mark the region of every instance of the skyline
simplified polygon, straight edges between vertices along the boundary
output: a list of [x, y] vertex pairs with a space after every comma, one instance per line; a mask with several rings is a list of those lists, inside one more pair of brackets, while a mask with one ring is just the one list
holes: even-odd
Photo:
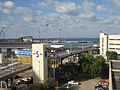
[[[2, 27], [5, 27], [4, 31], [6, 39], [7, 38], [18, 38], [24, 36], [33, 36], [33, 38], [40, 38], [38, 37], [45, 38], [59, 38], [60, 36], [60, 31], [59, 31], [61, 28], [61, 37], [64, 38], [98, 38], [99, 36], [99, 32], [102, 31], [109, 34], [120, 34], [120, 11], [119, 13], [120, 7], [120, 1], [118, 0], [0, 0], [0, 30], [1, 32]], [[1, 40], [2, 36], [0, 36]]]

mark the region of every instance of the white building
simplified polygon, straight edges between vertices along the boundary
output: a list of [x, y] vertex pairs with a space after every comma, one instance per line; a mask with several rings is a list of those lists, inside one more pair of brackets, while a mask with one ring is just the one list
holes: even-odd
[[104, 33], [100, 33], [100, 55], [103, 55], [105, 57], [106, 56], [106, 52], [109, 51], [116, 51], [118, 55], [119, 53], [120, 55], [120, 35], [108, 35]]

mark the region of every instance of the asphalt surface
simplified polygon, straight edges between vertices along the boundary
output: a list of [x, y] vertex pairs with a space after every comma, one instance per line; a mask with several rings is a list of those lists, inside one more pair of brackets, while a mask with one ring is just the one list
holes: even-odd
[[79, 85], [75, 85], [71, 87], [71, 90], [95, 90], [95, 86], [98, 82], [100, 79], [101, 78], [96, 78], [92, 79], [84, 80], [80, 81], [81, 84]]

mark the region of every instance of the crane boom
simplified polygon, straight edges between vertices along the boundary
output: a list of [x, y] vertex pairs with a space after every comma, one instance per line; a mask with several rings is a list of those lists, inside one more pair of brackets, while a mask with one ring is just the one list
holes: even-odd
[[4, 27], [3, 27], [0, 33], [0, 37], [2, 33], [3, 33]]

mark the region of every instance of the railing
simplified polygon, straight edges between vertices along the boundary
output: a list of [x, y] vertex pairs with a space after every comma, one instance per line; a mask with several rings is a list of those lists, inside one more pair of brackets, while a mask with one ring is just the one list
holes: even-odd
[[68, 52], [70, 53], [65, 52], [57, 54], [58, 53], [56, 53], [60, 59], [61, 58], [68, 57], [68, 56], [80, 53], [88, 51], [95, 50], [99, 48], [83, 48], [85, 49], [81, 49]]
[[0, 71], [1, 70], [14, 66], [20, 64], [19, 62], [16, 62], [12, 64], [8, 64], [7, 66], [0, 67]]
[[26, 66], [17, 67], [17, 70], [15, 67], [13, 70], [5, 71], [4, 69], [4, 72], [0, 74], [0, 79], [2, 79], [9, 76], [20, 72], [24, 70], [31, 69], [33, 67], [30, 65], [24, 65]]

